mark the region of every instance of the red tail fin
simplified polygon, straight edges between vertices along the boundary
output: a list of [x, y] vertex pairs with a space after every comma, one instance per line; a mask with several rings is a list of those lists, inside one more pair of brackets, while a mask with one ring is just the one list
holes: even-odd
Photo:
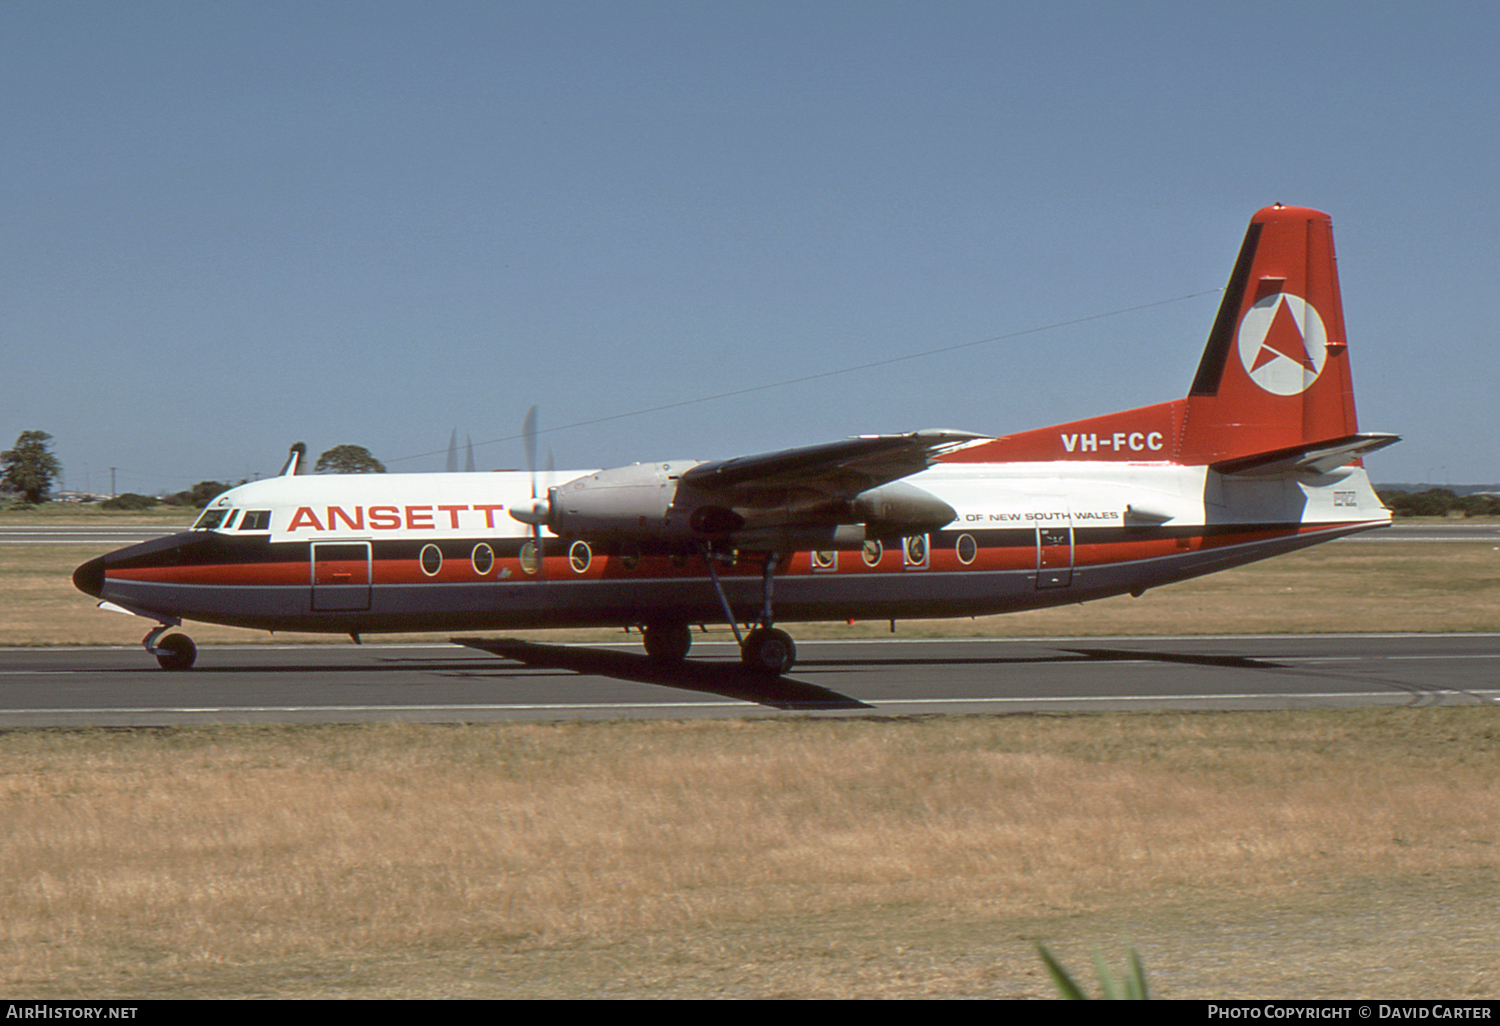
[[1276, 205], [1253, 215], [1188, 398], [999, 438], [941, 457], [952, 462], [1091, 460], [1170, 461], [1188, 465], [1257, 462], [1250, 457], [1287, 456], [1326, 443], [1354, 443], [1357, 427], [1330, 217], [1313, 209]]
[[1257, 212], [1253, 217], [1188, 398], [1178, 457], [1184, 463], [1208, 463], [1354, 435], [1358, 432], [1330, 218], [1317, 210], [1277, 205]]

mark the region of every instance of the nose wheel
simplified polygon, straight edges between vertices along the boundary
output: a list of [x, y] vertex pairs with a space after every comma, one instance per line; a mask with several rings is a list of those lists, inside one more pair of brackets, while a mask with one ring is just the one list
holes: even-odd
[[187, 635], [179, 633], [169, 634], [164, 637], [159, 637], [175, 624], [163, 624], [149, 633], [142, 642], [147, 651], [156, 657], [161, 668], [170, 671], [184, 671], [193, 667], [196, 657], [196, 646]]

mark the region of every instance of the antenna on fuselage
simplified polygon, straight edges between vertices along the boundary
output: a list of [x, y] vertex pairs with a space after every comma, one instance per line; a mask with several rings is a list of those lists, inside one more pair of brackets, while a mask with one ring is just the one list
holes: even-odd
[[278, 476], [294, 476], [300, 472], [301, 465], [305, 460], [307, 448], [305, 443], [300, 441], [293, 444], [290, 448], [288, 458], [279, 472]]

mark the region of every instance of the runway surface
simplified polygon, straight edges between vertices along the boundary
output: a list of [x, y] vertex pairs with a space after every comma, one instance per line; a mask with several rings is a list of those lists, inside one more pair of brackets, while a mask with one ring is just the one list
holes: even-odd
[[1124, 710], [1276, 709], [1491, 704], [1500, 701], [1500, 634], [1463, 635], [1343, 635], [975, 640], [800, 641], [798, 665], [788, 677], [771, 680], [741, 669], [731, 642], [696, 642], [692, 659], [680, 667], [655, 667], [634, 644], [590, 647], [514, 642], [500, 646], [505, 656], [448, 644], [410, 645], [205, 646], [194, 671], [167, 674], [140, 648], [0, 649], [0, 726], [149, 726], [198, 723], [411, 721], [415, 722], [775, 716], [894, 716]]

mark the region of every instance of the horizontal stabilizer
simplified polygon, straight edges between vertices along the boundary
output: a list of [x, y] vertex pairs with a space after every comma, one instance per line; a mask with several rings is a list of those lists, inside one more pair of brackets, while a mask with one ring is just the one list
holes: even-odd
[[1400, 441], [1400, 435], [1364, 433], [1263, 452], [1210, 464], [1210, 469], [1221, 474], [1268, 476], [1290, 472], [1325, 474], [1366, 455]]

